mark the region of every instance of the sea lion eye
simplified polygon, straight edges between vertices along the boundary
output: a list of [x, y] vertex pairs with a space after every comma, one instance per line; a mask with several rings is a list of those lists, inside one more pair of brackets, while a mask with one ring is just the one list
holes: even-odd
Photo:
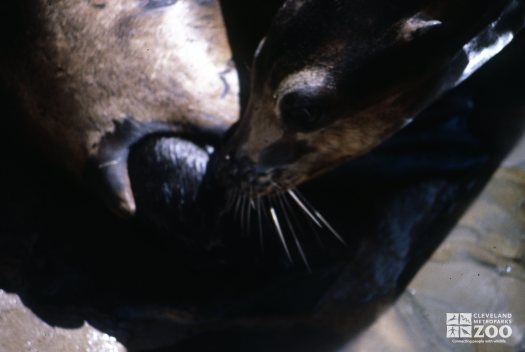
[[280, 101], [279, 104], [280, 116], [286, 128], [292, 130], [299, 132], [309, 132], [323, 127], [326, 121], [326, 109], [319, 99], [309, 94], [295, 92], [286, 94]]

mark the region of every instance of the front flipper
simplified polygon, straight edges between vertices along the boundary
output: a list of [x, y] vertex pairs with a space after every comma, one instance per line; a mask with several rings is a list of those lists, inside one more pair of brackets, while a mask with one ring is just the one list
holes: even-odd
[[157, 134], [171, 134], [180, 132], [180, 127], [159, 123], [140, 123], [131, 117], [127, 117], [122, 121], [114, 121], [114, 130], [102, 137], [99, 146], [97, 155], [89, 160], [86, 172], [86, 176], [90, 185], [102, 198], [113, 212], [121, 216], [133, 216], [136, 210], [136, 205], [128, 172], [128, 159], [131, 147], [147, 136]]

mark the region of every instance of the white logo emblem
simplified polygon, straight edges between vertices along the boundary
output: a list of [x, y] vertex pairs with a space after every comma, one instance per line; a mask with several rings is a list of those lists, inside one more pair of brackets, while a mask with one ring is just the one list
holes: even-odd
[[468, 342], [469, 341], [479, 343], [505, 343], [504, 339], [509, 338], [512, 334], [512, 313], [446, 313], [446, 337], [454, 343]]
[[459, 313], [459, 325], [472, 325], [472, 313]]

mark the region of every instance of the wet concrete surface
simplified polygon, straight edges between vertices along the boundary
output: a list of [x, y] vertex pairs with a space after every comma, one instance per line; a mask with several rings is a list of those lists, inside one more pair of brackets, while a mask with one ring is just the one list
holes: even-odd
[[97, 330], [86, 323], [80, 328], [76, 329], [70, 329], [56, 328], [47, 324], [40, 319], [25, 306], [17, 295], [13, 294], [9, 294], [4, 291], [0, 290], [0, 352], [37, 352], [41, 351], [58, 352], [125, 352], [126, 350], [115, 338], [108, 335]]
[[[396, 304], [354, 342], [348, 346], [347, 351], [484, 351], [523, 351], [525, 347], [525, 207], [525, 137], [499, 168], [485, 188], [444, 242], [420, 270]], [[446, 337], [445, 316], [446, 312], [478, 312], [513, 313], [512, 336], [503, 344], [492, 345], [484, 344], [453, 344]]]

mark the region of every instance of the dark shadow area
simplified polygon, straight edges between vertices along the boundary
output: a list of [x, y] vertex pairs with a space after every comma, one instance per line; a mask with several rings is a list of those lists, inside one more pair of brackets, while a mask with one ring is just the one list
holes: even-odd
[[32, 311], [49, 324], [64, 327], [79, 327], [85, 321], [118, 339], [131, 351], [333, 351], [374, 320], [388, 304], [392, 303], [476, 196], [521, 134], [525, 123], [522, 105], [525, 92], [525, 44], [522, 36], [472, 79], [437, 102], [409, 127], [372, 153], [302, 187], [303, 193], [326, 217], [347, 241], [347, 248], [328, 234], [321, 233], [321, 244], [313, 237], [304, 241], [312, 269], [309, 273], [299, 260], [289, 263], [274, 232], [268, 231], [265, 252], [261, 251], [258, 236], [242, 236], [235, 228], [220, 236], [217, 247], [190, 251], [168, 233], [173, 229], [156, 230], [147, 222], [139, 219], [121, 220], [108, 213], [90, 192], [72, 183], [39, 156], [19, 125], [17, 108], [6, 89], [3, 93], [3, 133], [0, 150], [2, 160], [0, 218], [0, 288], [18, 294]]
[[250, 88], [250, 74], [253, 57], [259, 43], [266, 34], [274, 16], [277, 11], [283, 4], [285, 0], [254, 0], [250, 1], [236, 0], [220, 0], [222, 10], [230, 43], [235, 43], [232, 48], [233, 52], [233, 57], [239, 76], [240, 85], [241, 91], [240, 96], [241, 106], [243, 110], [246, 105]]

